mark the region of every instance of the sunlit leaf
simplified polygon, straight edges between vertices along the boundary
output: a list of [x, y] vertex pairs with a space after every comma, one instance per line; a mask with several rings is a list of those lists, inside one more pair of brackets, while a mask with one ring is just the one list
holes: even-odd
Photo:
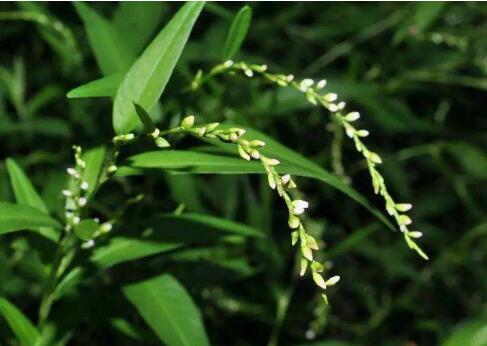
[[154, 331], [161, 340], [168, 346], [190, 346], [195, 345], [202, 346], [209, 345], [209, 343], [202, 320], [200, 312], [190, 296], [185, 289], [175, 278], [170, 275], [163, 275], [158, 277], [126, 286], [122, 290], [128, 299], [136, 308], [145, 321]]
[[115, 98], [113, 112], [113, 123], [116, 134], [126, 133], [132, 130], [139, 122], [132, 103], [136, 102], [150, 113], [151, 110], [159, 99], [174, 69], [196, 20], [204, 5], [204, 2], [188, 2], [183, 6], [144, 51], [130, 69], [119, 88]]

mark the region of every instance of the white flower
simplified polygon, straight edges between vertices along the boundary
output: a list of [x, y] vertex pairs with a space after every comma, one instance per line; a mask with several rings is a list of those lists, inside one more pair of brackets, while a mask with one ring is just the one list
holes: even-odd
[[226, 68], [232, 67], [231, 66], [235, 63], [231, 60], [228, 60], [224, 62], [223, 66]]
[[158, 138], [159, 134], [160, 134], [160, 130], [157, 128], [150, 134], [154, 139]]
[[324, 95], [324, 97], [325, 101], [329, 102], [333, 102], [337, 100], [337, 96], [338, 97], [336, 93], [328, 93]]
[[195, 119], [196, 118], [192, 115], [190, 115], [186, 117], [181, 121], [181, 126], [184, 128], [190, 128], [194, 125]]
[[337, 112], [339, 109], [337, 105], [332, 103], [331, 103], [328, 105], [328, 109], [332, 112]]
[[64, 190], [63, 189], [62, 194], [66, 197], [72, 196], [72, 192], [68, 190]]
[[302, 80], [299, 85], [299, 89], [303, 92], [306, 92], [310, 86], [311, 87], [314, 83], [315, 82], [311, 79], [307, 78]]
[[260, 158], [260, 154], [259, 151], [255, 150], [256, 149], [251, 149], [249, 153], [251, 157], [257, 160]]
[[95, 245], [95, 241], [92, 239], [91, 239], [87, 241], [83, 243], [82, 243], [81, 247], [84, 249], [88, 249], [94, 246]]
[[332, 286], [339, 282], [340, 278], [340, 276], [334, 276], [332, 277], [326, 281], [326, 285], [328, 286]]
[[412, 238], [419, 238], [423, 236], [422, 232], [418, 231], [413, 231], [406, 233]]
[[410, 210], [412, 208], [412, 204], [408, 203], [398, 203], [400, 204], [396, 204], [395, 207], [398, 211], [402, 212], [406, 212]]
[[249, 77], [253, 77], [253, 75], [254, 75], [252, 70], [247, 68], [247, 69], [244, 70], [245, 75], [247, 75]]
[[344, 116], [344, 119], [349, 122], [352, 122], [358, 120], [360, 117], [360, 113], [355, 111], [356, 112], [351, 112]]
[[369, 135], [369, 131], [367, 130], [362, 130], [364, 129], [356, 131], [357, 136], [362, 137], [367, 137]]
[[80, 197], [78, 200], [78, 202], [77, 202], [80, 207], [84, 207], [86, 205], [87, 201], [88, 200], [84, 197]]
[[72, 220], [74, 225], [79, 224], [80, 220], [80, 217], [78, 216], [74, 216]]
[[281, 182], [283, 185], [287, 185], [289, 182], [291, 178], [292, 177], [288, 174], [286, 174], [281, 177]]
[[67, 172], [70, 176], [74, 176], [73, 177], [77, 175], [77, 171], [74, 168], [70, 167], [71, 168], [67, 168]]
[[345, 108], [346, 104], [344, 101], [342, 101], [338, 103], [337, 106], [338, 110], [343, 110]]
[[250, 146], [255, 147], [263, 147], [267, 144], [263, 141], [259, 140], [253, 140], [250, 142]]
[[287, 76], [286, 79], [288, 82], [292, 82], [294, 78], [294, 75], [291, 74]]
[[306, 201], [302, 200], [295, 200], [292, 202], [293, 210], [293, 214], [298, 215], [300, 215], [304, 213], [305, 209], [307, 209], [309, 205], [310, 204]]
[[84, 181], [83, 181], [80, 186], [81, 189], [86, 191], [87, 189], [88, 191], [89, 186], [88, 182]]
[[322, 89], [326, 86], [327, 82], [324, 78], [323, 80], [320, 80], [317, 84], [317, 89]]
[[313, 272], [312, 275], [313, 279], [317, 285], [323, 289], [326, 289], [327, 287], [327, 285], [325, 281], [322, 276], [318, 273], [317, 272]]
[[105, 233], [110, 232], [112, 228], [112, 224], [108, 222], [104, 223], [100, 226], [101, 231]]

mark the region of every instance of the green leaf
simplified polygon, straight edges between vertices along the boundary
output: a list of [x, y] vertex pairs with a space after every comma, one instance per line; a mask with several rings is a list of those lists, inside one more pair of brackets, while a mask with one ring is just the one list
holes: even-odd
[[246, 5], [238, 12], [233, 21], [230, 28], [228, 35], [226, 39], [225, 44], [223, 51], [223, 60], [227, 60], [233, 58], [240, 48], [246, 36], [251, 22], [252, 16], [252, 9]]
[[99, 228], [100, 227], [98, 223], [93, 219], [87, 219], [83, 220], [78, 224], [74, 226], [74, 231], [77, 236], [81, 239], [86, 241], [92, 239], [93, 235]]
[[170, 275], [164, 275], [123, 287], [124, 294], [135, 307], [146, 322], [163, 342], [169, 346], [191, 346], [195, 345], [202, 346], [209, 345], [209, 343], [199, 310], [186, 290], [175, 278]]
[[184, 213], [180, 215], [170, 214], [165, 214], [156, 217], [150, 224], [159, 241], [172, 242], [190, 244], [204, 244], [216, 241], [223, 237], [232, 235], [248, 237], [265, 237], [260, 231], [252, 227], [225, 219], [203, 214]]
[[[155, 151], [140, 154], [127, 158], [132, 168], [157, 168], [185, 173], [200, 174], [239, 174], [266, 173], [258, 162], [252, 161], [248, 162], [240, 158], [189, 151]], [[396, 230], [389, 220], [363, 196], [354, 189], [344, 183], [334, 175], [318, 165], [256, 130], [246, 128], [245, 139], [260, 139], [267, 143], [262, 150], [267, 156], [279, 159], [282, 163], [276, 167], [279, 173], [286, 173], [299, 176], [317, 179], [337, 189], [365, 207], [391, 229]], [[237, 151], [231, 145], [230, 151]], [[132, 174], [140, 173], [132, 170]], [[229, 145], [223, 144], [227, 149]]]
[[105, 269], [120, 263], [126, 262], [153, 255], [173, 250], [182, 246], [181, 244], [173, 243], [160, 242], [150, 239], [131, 238], [123, 237], [116, 237], [110, 240], [110, 244], [96, 248], [91, 259], [98, 267]]
[[483, 346], [487, 344], [487, 321], [483, 320], [471, 320], [473, 321], [464, 322], [454, 330], [451, 336], [445, 341], [440, 345], [445, 346]]
[[121, 38], [122, 36], [127, 45], [134, 54], [139, 54], [149, 39], [154, 33], [158, 26], [162, 17], [162, 12], [167, 5], [162, 2], [155, 2], [138, 1], [134, 2], [120, 2], [116, 10], [112, 21]]
[[248, 162], [236, 157], [231, 157], [190, 151], [166, 150], [164, 151], [153, 151], [140, 154], [128, 158], [131, 167], [140, 168], [157, 168], [167, 170], [177, 170], [180, 172], [210, 174], [214, 173], [223, 174], [260, 173], [265, 171], [258, 162]]
[[[17, 203], [33, 207], [47, 214], [48, 210], [44, 202], [24, 172], [13, 159], [7, 158], [6, 164]], [[53, 241], [57, 241], [59, 237], [59, 233], [55, 229], [46, 227], [41, 227], [34, 229], [40, 233], [40, 234]]]
[[129, 70], [118, 90], [115, 98], [113, 110], [113, 124], [116, 134], [122, 134], [131, 131], [137, 124], [137, 116], [131, 102], [136, 102], [149, 112], [155, 106], [163, 91], [181, 54], [195, 22], [204, 6], [204, 2], [188, 2], [182, 7], [165, 27], [150, 44]]
[[151, 133], [155, 130], [155, 126], [150, 116], [145, 110], [144, 108], [139, 105], [135, 102], [133, 102], [133, 107], [134, 105], [137, 114], [144, 127], [144, 132], [147, 133]]
[[13, 332], [16, 336], [20, 342], [22, 346], [31, 346], [35, 345], [37, 340], [39, 339], [39, 335], [37, 330], [28, 318], [16, 307], [3, 297], [0, 297], [0, 312], [3, 316]]
[[0, 234], [27, 229], [34, 229], [40, 227], [47, 227], [60, 228], [62, 227], [60, 223], [53, 219], [48, 215], [32, 207], [20, 204], [15, 204], [4, 202], [0, 202]]
[[86, 151], [83, 155], [83, 160], [85, 161], [86, 165], [82, 176], [82, 180], [87, 182], [88, 184], [87, 196], [89, 197], [94, 192], [98, 185], [100, 174], [102, 170], [105, 158], [106, 153], [106, 149], [103, 145]]
[[446, 149], [453, 155], [458, 162], [463, 168], [467, 174], [480, 179], [487, 179], [487, 156], [485, 152], [474, 146], [466, 142], [457, 141], [453, 141], [445, 144]]
[[116, 73], [105, 77], [92, 81], [77, 87], [71, 90], [67, 93], [67, 97], [71, 99], [78, 98], [110, 97], [114, 97], [118, 88], [124, 77], [124, 73]]
[[96, 59], [98, 65], [103, 74], [107, 76], [114, 73], [127, 71], [130, 66], [136, 58], [126, 46], [124, 41], [109, 21], [108, 21], [83, 2], [74, 2], [75, 8], [82, 20], [87, 33], [89, 42]]

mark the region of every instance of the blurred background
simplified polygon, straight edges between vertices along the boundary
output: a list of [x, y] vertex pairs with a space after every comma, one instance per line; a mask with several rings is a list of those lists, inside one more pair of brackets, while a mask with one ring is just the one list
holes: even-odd
[[[267, 239], [195, 246], [185, 251], [155, 255], [100, 271], [93, 269], [56, 307], [53, 316], [61, 329], [75, 329], [67, 345], [158, 345], [158, 341], [120, 292], [122, 283], [169, 270], [186, 286], [201, 310], [211, 342], [216, 345], [408, 345], [487, 346], [487, 55], [487, 6], [479, 2], [358, 3], [252, 2], [253, 20], [237, 60], [267, 64], [271, 71], [328, 80], [329, 90], [337, 93], [351, 108], [361, 112], [360, 126], [371, 131], [365, 143], [383, 157], [382, 173], [395, 200], [413, 203], [414, 228], [425, 233], [420, 242], [431, 258], [427, 262], [408, 249], [399, 233], [391, 231], [367, 210], [328, 185], [303, 178], [296, 179], [310, 204], [308, 229], [321, 240], [320, 260], [342, 278], [339, 284], [328, 290], [330, 305], [325, 305], [310, 278], [300, 279], [295, 270], [296, 250], [290, 245], [286, 211], [280, 199], [267, 189], [265, 178], [254, 176], [207, 176], [152, 174], [145, 177], [128, 177], [106, 185], [98, 195], [96, 209], [101, 215], [128, 196], [145, 193], [144, 202], [129, 211], [128, 219], [137, 220], [147, 213], [171, 211], [183, 203], [187, 211], [211, 214], [251, 225], [268, 234]], [[60, 191], [66, 182], [65, 168], [72, 163], [72, 144], [88, 148], [103, 144], [113, 136], [110, 98], [68, 100], [65, 95], [70, 89], [103, 76], [90, 47], [84, 25], [71, 3], [1, 3], [0, 8], [0, 200], [14, 201], [4, 160], [12, 156], [22, 165], [54, 214], [64, 212]], [[234, 15], [245, 3], [208, 3], [194, 29], [155, 115], [159, 128], [166, 128], [191, 111], [203, 121], [228, 121], [256, 128], [332, 172], [338, 168], [332, 159], [333, 134], [328, 113], [311, 105], [298, 93], [237, 75], [215, 78], [208, 87], [194, 93], [185, 91], [198, 69], [208, 70], [221, 61], [223, 44]], [[0, 243], [0, 295], [8, 298], [34, 320], [51, 248], [37, 235], [18, 233], [2, 236]], [[116, 27], [138, 55], [181, 5], [177, 3], [112, 3], [88, 4]], [[365, 163], [352, 144], [344, 139], [342, 148], [343, 178], [383, 211], [382, 202], [373, 193]], [[0, 345], [16, 345], [10, 331], [0, 317]], [[177, 149], [193, 148], [198, 142], [181, 139]], [[130, 30], [142, 20], [149, 23], [144, 31]], [[150, 149], [137, 147], [128, 149], [129, 154]]]

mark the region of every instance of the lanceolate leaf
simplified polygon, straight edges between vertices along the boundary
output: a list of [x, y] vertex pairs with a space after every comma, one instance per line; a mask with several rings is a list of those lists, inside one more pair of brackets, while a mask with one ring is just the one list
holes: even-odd
[[101, 171], [103, 167], [104, 162], [106, 153], [106, 149], [103, 145], [92, 149], [83, 154], [83, 159], [86, 164], [82, 178], [82, 180], [87, 182], [88, 186], [87, 195], [89, 196], [93, 193], [97, 186], [100, 176]]
[[39, 334], [34, 326], [26, 316], [16, 307], [3, 297], [0, 297], [0, 313], [10, 327], [12, 331], [20, 342], [21, 346], [33, 346], [39, 338]]
[[247, 34], [250, 24], [252, 17], [252, 9], [248, 6], [244, 6], [237, 14], [234, 19], [231, 25], [225, 44], [223, 51], [223, 56], [224, 60], [231, 59], [237, 53]]
[[[130, 166], [136, 168], [157, 168], [179, 172], [207, 174], [236, 174], [265, 173], [259, 162], [252, 161], [248, 162], [240, 158], [189, 151], [154, 151], [136, 155], [129, 158]], [[341, 191], [365, 207], [391, 229], [395, 229], [385, 216], [357, 191], [344, 183], [334, 175], [322, 168], [318, 165], [267, 136], [255, 130], [247, 128], [245, 138], [250, 139], [260, 139], [266, 142], [266, 147], [261, 150], [268, 156], [281, 160], [281, 164], [276, 167], [280, 173], [287, 173], [299, 176], [313, 178], [323, 182]], [[228, 152], [235, 152], [235, 148], [230, 145], [222, 144]], [[133, 170], [132, 174], [140, 173]]]
[[[6, 160], [6, 164], [12, 186], [17, 202], [21, 204], [33, 207], [47, 214], [48, 212], [46, 205], [35, 189], [30, 181], [18, 164], [14, 160], [10, 158]], [[41, 227], [34, 229], [44, 236], [56, 242], [60, 235], [55, 229], [47, 227]]]
[[36, 208], [46, 213], [48, 212], [46, 207], [43, 201], [24, 172], [16, 162], [12, 159], [8, 158], [6, 161], [6, 164], [12, 186], [16, 199], [18, 203], [28, 205]]
[[114, 237], [108, 245], [103, 246], [96, 248], [91, 259], [96, 265], [103, 269], [110, 267], [117, 264], [169, 251], [170, 251], [182, 246], [182, 244], [163, 242], [156, 241], [151, 239], [146, 239], [122, 237]]
[[199, 310], [186, 290], [175, 278], [170, 275], [163, 275], [158, 277], [123, 287], [124, 294], [135, 307], [146, 322], [154, 331], [161, 340], [168, 346], [204, 346], [209, 345], [209, 343]]
[[102, 246], [95, 250], [91, 260], [101, 268], [106, 268], [124, 262], [138, 259], [156, 254], [174, 250], [185, 245], [204, 244], [212, 243], [229, 236], [252, 237], [261, 237], [264, 235], [255, 228], [228, 220], [203, 214], [198, 214], [186, 213], [181, 215], [165, 214], [154, 217], [148, 224], [152, 230], [149, 236], [138, 236], [131, 238], [122, 236], [113, 238], [108, 245]]
[[134, 54], [138, 54], [142, 49], [158, 27], [161, 20], [163, 11], [167, 4], [163, 2], [134, 1], [130, 2], [120, 2], [114, 14], [113, 21], [112, 20], [114, 26]]
[[74, 2], [74, 5], [84, 24], [88, 37], [89, 41], [97, 62], [103, 74], [107, 76], [114, 73], [127, 71], [135, 57], [125, 45], [125, 43], [113, 26], [109, 22], [83, 2]]
[[68, 92], [67, 95], [68, 98], [83, 98], [106, 97], [114, 97], [119, 86], [124, 77], [124, 73], [116, 73], [106, 77], [89, 82], [73, 89]]
[[32, 207], [20, 204], [15, 204], [4, 202], [0, 202], [0, 234], [26, 229], [34, 229], [40, 227], [48, 227], [61, 228], [61, 225], [55, 220], [48, 215]]
[[160, 97], [180, 56], [195, 22], [204, 6], [204, 2], [189, 2], [184, 5], [144, 51], [130, 69], [119, 88], [114, 102], [113, 115], [113, 123], [116, 134], [126, 133], [131, 131], [139, 122], [132, 103], [134, 101], [150, 112]]

